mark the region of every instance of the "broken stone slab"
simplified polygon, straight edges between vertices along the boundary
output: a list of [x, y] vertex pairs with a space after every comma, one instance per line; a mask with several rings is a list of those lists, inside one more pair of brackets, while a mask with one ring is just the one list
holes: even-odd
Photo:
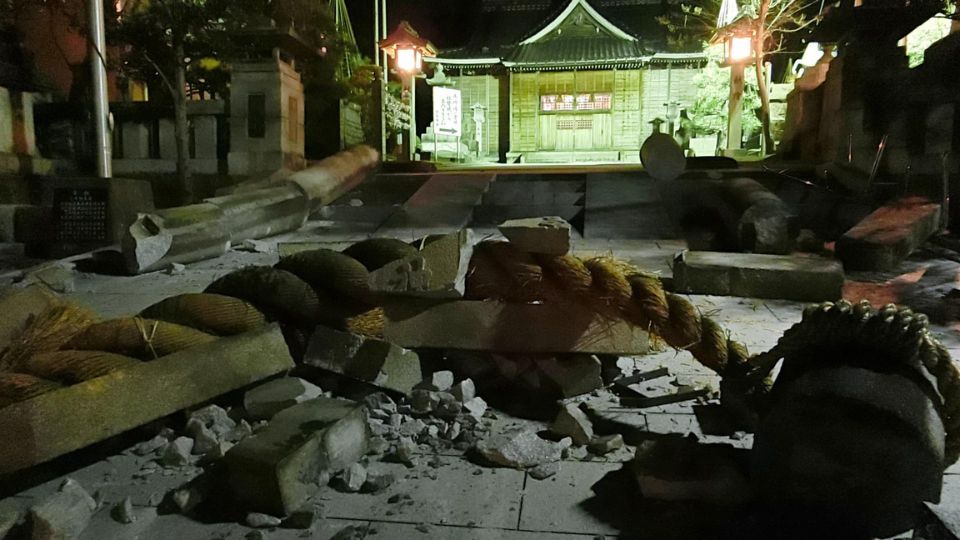
[[390, 342], [318, 326], [311, 337], [303, 360], [304, 364], [320, 368], [387, 389], [409, 395], [413, 389], [422, 379], [419, 356], [415, 352], [405, 349]]
[[228, 452], [225, 459], [229, 484], [241, 505], [248, 510], [284, 517], [298, 508], [320, 488], [317, 482], [322, 472], [340, 470], [354, 463], [366, 454], [369, 437], [366, 407], [351, 401], [322, 397], [301, 403], [278, 413], [265, 428], [240, 442]]
[[267, 420], [271, 418], [277, 413], [296, 404], [321, 396], [323, 392], [321, 388], [300, 378], [292, 377], [286, 377], [271, 381], [250, 390], [244, 395], [244, 409], [251, 418], [257, 420]]
[[699, 294], [808, 301], [826, 301], [841, 299], [844, 280], [843, 268], [838, 262], [814, 256], [788, 256], [692, 251], [679, 253], [674, 260], [674, 286], [677, 292]]
[[572, 438], [573, 442], [578, 445], [587, 445], [593, 440], [594, 436], [593, 427], [588, 417], [576, 404], [571, 403], [563, 406], [550, 426], [550, 431], [560, 436]]
[[79, 537], [88, 525], [97, 507], [97, 502], [83, 488], [77, 481], [68, 478], [56, 493], [39, 504], [32, 507], [29, 513], [33, 531], [32, 538], [38, 540], [54, 540], [74, 538]]
[[0, 445], [0, 475], [35, 465], [184, 409], [278, 373], [292, 369], [294, 364], [280, 329], [275, 324], [243, 334], [219, 339], [215, 342], [186, 349], [159, 359], [17, 403], [0, 410], [0, 432], [12, 440], [29, 441], [29, 444]]
[[566, 438], [558, 443], [546, 440], [539, 437], [536, 432], [520, 428], [506, 431], [479, 441], [475, 447], [479, 454], [492, 463], [503, 466], [523, 469], [547, 463], [555, 462], [561, 459], [563, 449], [572, 445], [571, 439]]
[[[513, 304], [483, 301], [457, 301], [433, 304], [409, 301], [405, 302], [388, 303], [385, 307], [386, 322], [384, 332], [385, 339], [401, 347], [473, 350], [489, 350], [501, 352], [534, 352], [555, 353], [576, 352], [633, 355], [645, 354], [648, 350], [648, 334], [640, 328], [619, 320], [615, 321], [584, 309], [569, 309], [553, 304]], [[530, 332], [529, 328], [536, 328], [537, 332]]]
[[602, 378], [602, 364], [596, 356], [584, 354], [573, 354], [535, 359], [538, 369], [559, 388], [562, 397], [567, 398], [589, 393], [604, 386], [604, 382]]
[[219, 256], [227, 252], [230, 245], [230, 234], [223, 224], [223, 211], [214, 204], [202, 203], [137, 215], [137, 219], [127, 230], [122, 239], [121, 244], [127, 271], [136, 274], [164, 269], [175, 263], [185, 264]]
[[561, 256], [569, 253], [571, 244], [570, 240], [572, 227], [567, 221], [557, 216], [549, 216], [545, 217], [517, 219], [505, 221], [498, 226], [499, 231], [507, 238], [509, 242], [522, 251], [530, 253], [536, 253], [548, 255]]
[[430, 236], [425, 239], [419, 253], [390, 263], [370, 274], [369, 282], [371, 291], [375, 293], [433, 299], [453, 299], [462, 298], [465, 290], [466, 276], [476, 240], [471, 229], [464, 229], [457, 232], [445, 235]]
[[841, 236], [836, 243], [836, 255], [843, 263], [844, 268], [848, 270], [891, 270], [920, 246], [939, 229], [941, 206], [922, 197], [907, 197], [893, 202], [879, 208]]
[[698, 501], [721, 505], [740, 505], [752, 497], [752, 491], [746, 476], [737, 461], [736, 454], [740, 451], [730, 445], [704, 444], [697, 442], [695, 437], [668, 437], [644, 441], [638, 444], [632, 466], [643, 497], [671, 501]]
[[76, 274], [73, 263], [59, 262], [54, 262], [28, 272], [24, 278], [24, 282], [30, 284], [41, 284], [58, 293], [73, 293], [76, 289], [76, 285], [75, 280]]

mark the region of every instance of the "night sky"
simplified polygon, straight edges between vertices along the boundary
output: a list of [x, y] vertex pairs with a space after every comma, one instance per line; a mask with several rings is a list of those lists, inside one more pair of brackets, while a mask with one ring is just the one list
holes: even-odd
[[[480, 0], [388, 0], [388, 31], [394, 30], [401, 20], [408, 20], [420, 34], [440, 48], [454, 47], [462, 44], [470, 37], [472, 13], [479, 7]], [[347, 0], [346, 4], [350, 15], [361, 52], [366, 56], [373, 56], [373, 20], [374, 0]]]

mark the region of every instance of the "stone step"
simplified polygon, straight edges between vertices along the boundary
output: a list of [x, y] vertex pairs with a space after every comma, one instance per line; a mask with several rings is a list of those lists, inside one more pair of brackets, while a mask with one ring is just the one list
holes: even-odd
[[841, 298], [844, 281], [843, 269], [839, 262], [818, 257], [747, 254], [719, 252], [692, 251], [682, 253], [674, 259], [674, 287], [677, 292], [699, 294], [808, 301], [833, 301]]
[[891, 270], [923, 243], [939, 229], [941, 206], [921, 197], [908, 197], [880, 207], [844, 234], [836, 243], [836, 254], [847, 270]]

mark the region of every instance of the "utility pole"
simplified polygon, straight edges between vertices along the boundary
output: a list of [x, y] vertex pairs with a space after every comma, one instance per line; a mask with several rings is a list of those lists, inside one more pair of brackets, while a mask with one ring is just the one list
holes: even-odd
[[109, 113], [109, 107], [107, 89], [105, 34], [103, 3], [99, 0], [88, 0], [88, 12], [90, 35], [89, 50], [88, 55], [92, 69], [93, 96], [96, 149], [95, 149], [98, 178], [112, 178], [112, 149], [108, 117]]

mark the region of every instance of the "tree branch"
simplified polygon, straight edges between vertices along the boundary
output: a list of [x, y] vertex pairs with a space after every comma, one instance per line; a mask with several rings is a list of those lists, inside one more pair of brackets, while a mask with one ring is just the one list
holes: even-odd
[[178, 98], [177, 97], [177, 92], [174, 86], [166, 75], [160, 67], [146, 51], [140, 51], [147, 60], [157, 71], [165, 85], [168, 89], [174, 99]]

